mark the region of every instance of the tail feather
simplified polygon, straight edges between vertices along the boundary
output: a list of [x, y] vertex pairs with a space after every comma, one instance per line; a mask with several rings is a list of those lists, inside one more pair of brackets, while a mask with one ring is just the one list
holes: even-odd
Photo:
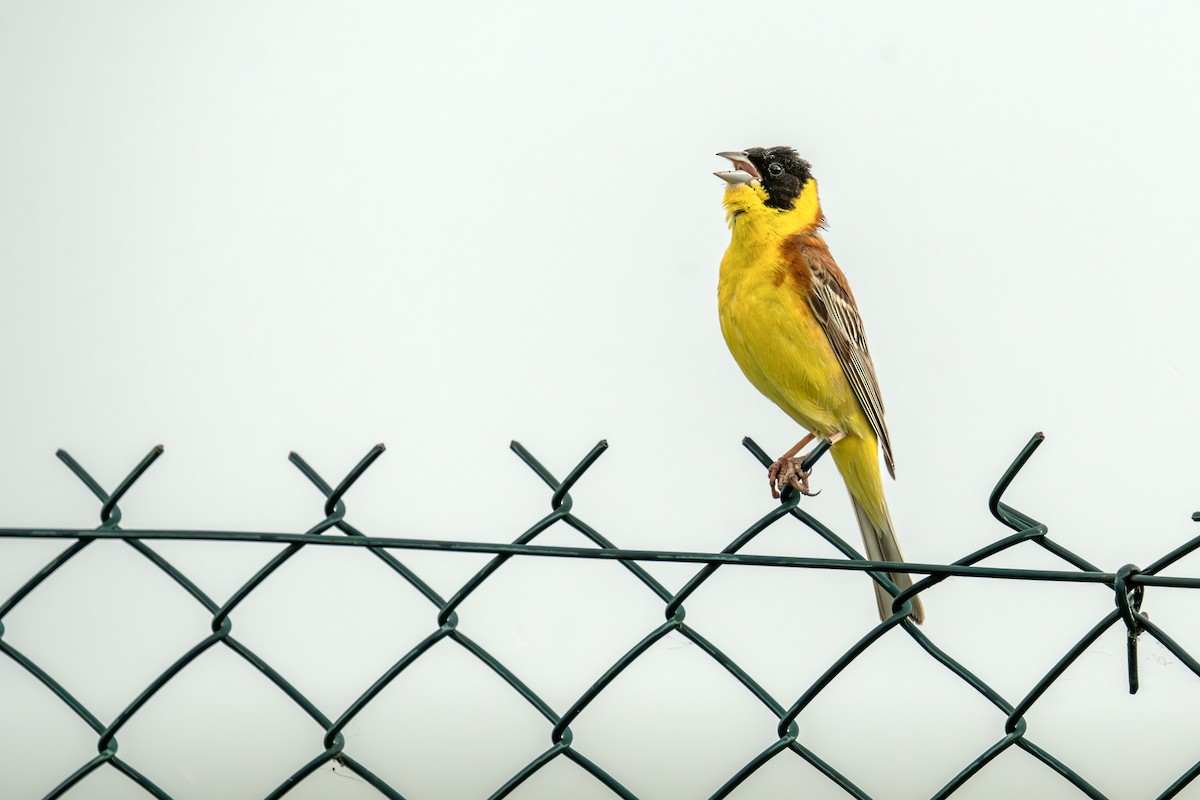
[[[900, 562], [904, 560], [890, 516], [884, 506], [882, 524], [873, 521], [864, 506], [851, 493], [851, 500], [863, 537], [867, 558], [871, 560]], [[872, 580], [881, 619], [885, 620], [892, 615], [893, 598], [883, 586]], [[908, 573], [888, 572], [887, 577], [903, 591], [914, 583]], [[923, 607], [919, 597], [914, 597], [912, 619], [918, 624], [923, 623], [925, 617]]]

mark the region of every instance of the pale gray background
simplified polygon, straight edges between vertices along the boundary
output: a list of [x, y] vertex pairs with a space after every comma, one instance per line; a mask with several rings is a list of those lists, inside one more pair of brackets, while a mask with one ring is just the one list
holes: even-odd
[[[1106, 568], [1147, 563], [1198, 532], [1188, 515], [1200, 505], [1197, 353], [1200, 15], [1191, 4], [1065, 3], [276, 3], [0, 2], [0, 12], [0, 221], [3, 525], [92, 526], [99, 506], [52, 455], [65, 446], [109, 488], [157, 441], [168, 451], [124, 501], [125, 525], [302, 531], [320, 519], [322, 499], [284, 459], [294, 447], [333, 481], [379, 440], [391, 448], [348, 497], [350, 519], [373, 534], [509, 541], [548, 509], [548, 491], [506, 449], [515, 436], [561, 476], [602, 436], [613, 445], [575, 491], [578, 513], [623, 547], [717, 550], [771, 507], [762, 471], [738, 443], [748, 433], [776, 454], [798, 438], [794, 425], [744, 381], [722, 343], [715, 315], [716, 268], [726, 244], [716, 150], [791, 143], [813, 162], [831, 227], [827, 236], [859, 299], [887, 402], [900, 479], [887, 490], [910, 559], [948, 562], [1006, 533], [984, 508], [992, 483], [1034, 430], [1050, 438], [1009, 494], [1064, 544]], [[45, 667], [106, 722], [209, 628], [204, 611], [126, 545], [93, 545], [6, 618], [6, 639]], [[802, 740], [878, 798], [925, 798], [1004, 733], [1002, 716], [896, 631], [852, 666], [802, 717]], [[625, 674], [574, 725], [577, 746], [643, 798], [703, 798], [773, 739], [774, 719], [693, 645], [668, 638]], [[334, 716], [435, 624], [433, 610], [363, 551], [306, 550], [234, 613], [234, 631]], [[549, 744], [548, 725], [456, 646], [442, 645], [393, 685], [348, 731], [348, 749], [413, 800], [483, 797]], [[159, 694], [120, 735], [120, 755], [178, 798], [259, 798], [320, 750], [321, 732], [251, 668], [218, 646]], [[1126, 695], [1123, 636], [1113, 630], [1031, 712], [1029, 735], [1115, 798], [1153, 797], [1200, 756], [1200, 683], [1159, 645], [1142, 640], [1142, 693]], [[513, 561], [462, 608], [462, 625], [561, 711], [661, 618], [661, 604], [613, 563]], [[875, 620], [864, 576], [726, 568], [687, 604], [689, 619], [787, 704]], [[927, 593], [928, 634], [1015, 702], [1113, 603], [1105, 588], [956, 580]], [[39, 797], [95, 753], [95, 736], [13, 662], [0, 658], [0, 766], [6, 798]], [[253, 573], [274, 547], [157, 545], [219, 600]], [[1058, 776], [1013, 749], [958, 793], [964, 798], [1077, 796]], [[800, 760], [784, 753], [742, 787], [738, 799], [842, 795]], [[1195, 592], [1151, 590], [1145, 608], [1183, 643], [1200, 653]], [[513, 794], [518, 800], [612, 796], [562, 759]], [[0, 541], [0, 595], [5, 597], [63, 545]], [[806, 507], [857, 543], [845, 492], [827, 463]], [[404, 558], [447, 595], [485, 559], [412, 555]], [[295, 798], [375, 798], [363, 783], [324, 769], [293, 793]], [[831, 555], [794, 521], [765, 534], [755, 552]], [[108, 767], [75, 788], [71, 800], [146, 796]], [[1060, 564], [1029, 544], [993, 563], [1053, 568]], [[672, 589], [695, 570], [649, 567]], [[570, 531], [553, 531], [544, 542], [578, 544]], [[1196, 575], [1196, 556], [1174, 571]]]

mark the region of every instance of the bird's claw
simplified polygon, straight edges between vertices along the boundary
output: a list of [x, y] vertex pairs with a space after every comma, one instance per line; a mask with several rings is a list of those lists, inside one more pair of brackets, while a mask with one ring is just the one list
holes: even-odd
[[820, 490], [814, 492], [809, 489], [808, 479], [811, 474], [811, 470], [806, 470], [801, 466], [805, 457], [791, 458], [784, 457], [774, 462], [768, 470], [768, 478], [773, 497], [777, 499], [781, 497], [781, 492], [789, 486], [793, 488], [802, 495], [811, 497], [819, 494]]

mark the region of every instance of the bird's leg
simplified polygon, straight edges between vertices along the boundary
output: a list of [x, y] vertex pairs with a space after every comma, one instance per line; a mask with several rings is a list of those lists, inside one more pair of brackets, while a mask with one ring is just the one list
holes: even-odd
[[781, 456], [779, 460], [789, 459], [795, 456], [803, 447], [811, 442], [815, 439], [815, 434], [809, 433], [792, 447], [791, 449]]
[[[768, 471], [768, 477], [773, 497], [777, 499], [781, 496], [782, 489], [789, 485], [805, 496], [816, 496], [821, 491], [813, 492], [809, 490], [808, 480], [812, 470], [804, 470], [802, 464], [809, 454], [796, 455], [802, 448], [816, 438], [814, 434], [809, 433], [792, 448], [772, 464]], [[841, 431], [836, 431], [828, 437], [831, 445], [845, 438], [846, 434]]]
[[808, 479], [810, 472], [803, 469], [801, 465], [806, 456], [794, 457], [801, 449], [815, 439], [814, 434], [809, 433], [793, 447], [773, 463], [768, 470], [768, 478], [773, 497], [777, 499], [781, 496], [781, 490], [789, 484], [804, 496], [813, 496], [818, 493], [809, 492]]

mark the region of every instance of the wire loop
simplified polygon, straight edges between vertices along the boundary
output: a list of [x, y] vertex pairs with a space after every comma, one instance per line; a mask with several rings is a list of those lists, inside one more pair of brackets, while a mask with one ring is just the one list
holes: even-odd
[[1129, 689], [1129, 694], [1136, 694], [1139, 687], [1137, 648], [1138, 639], [1144, 629], [1141, 623], [1142, 616], [1140, 610], [1144, 594], [1144, 586], [1140, 584], [1130, 585], [1130, 578], [1141, 573], [1139, 568], [1132, 564], [1126, 564], [1116, 571], [1114, 583], [1114, 590], [1116, 606], [1127, 629], [1127, 662]]

